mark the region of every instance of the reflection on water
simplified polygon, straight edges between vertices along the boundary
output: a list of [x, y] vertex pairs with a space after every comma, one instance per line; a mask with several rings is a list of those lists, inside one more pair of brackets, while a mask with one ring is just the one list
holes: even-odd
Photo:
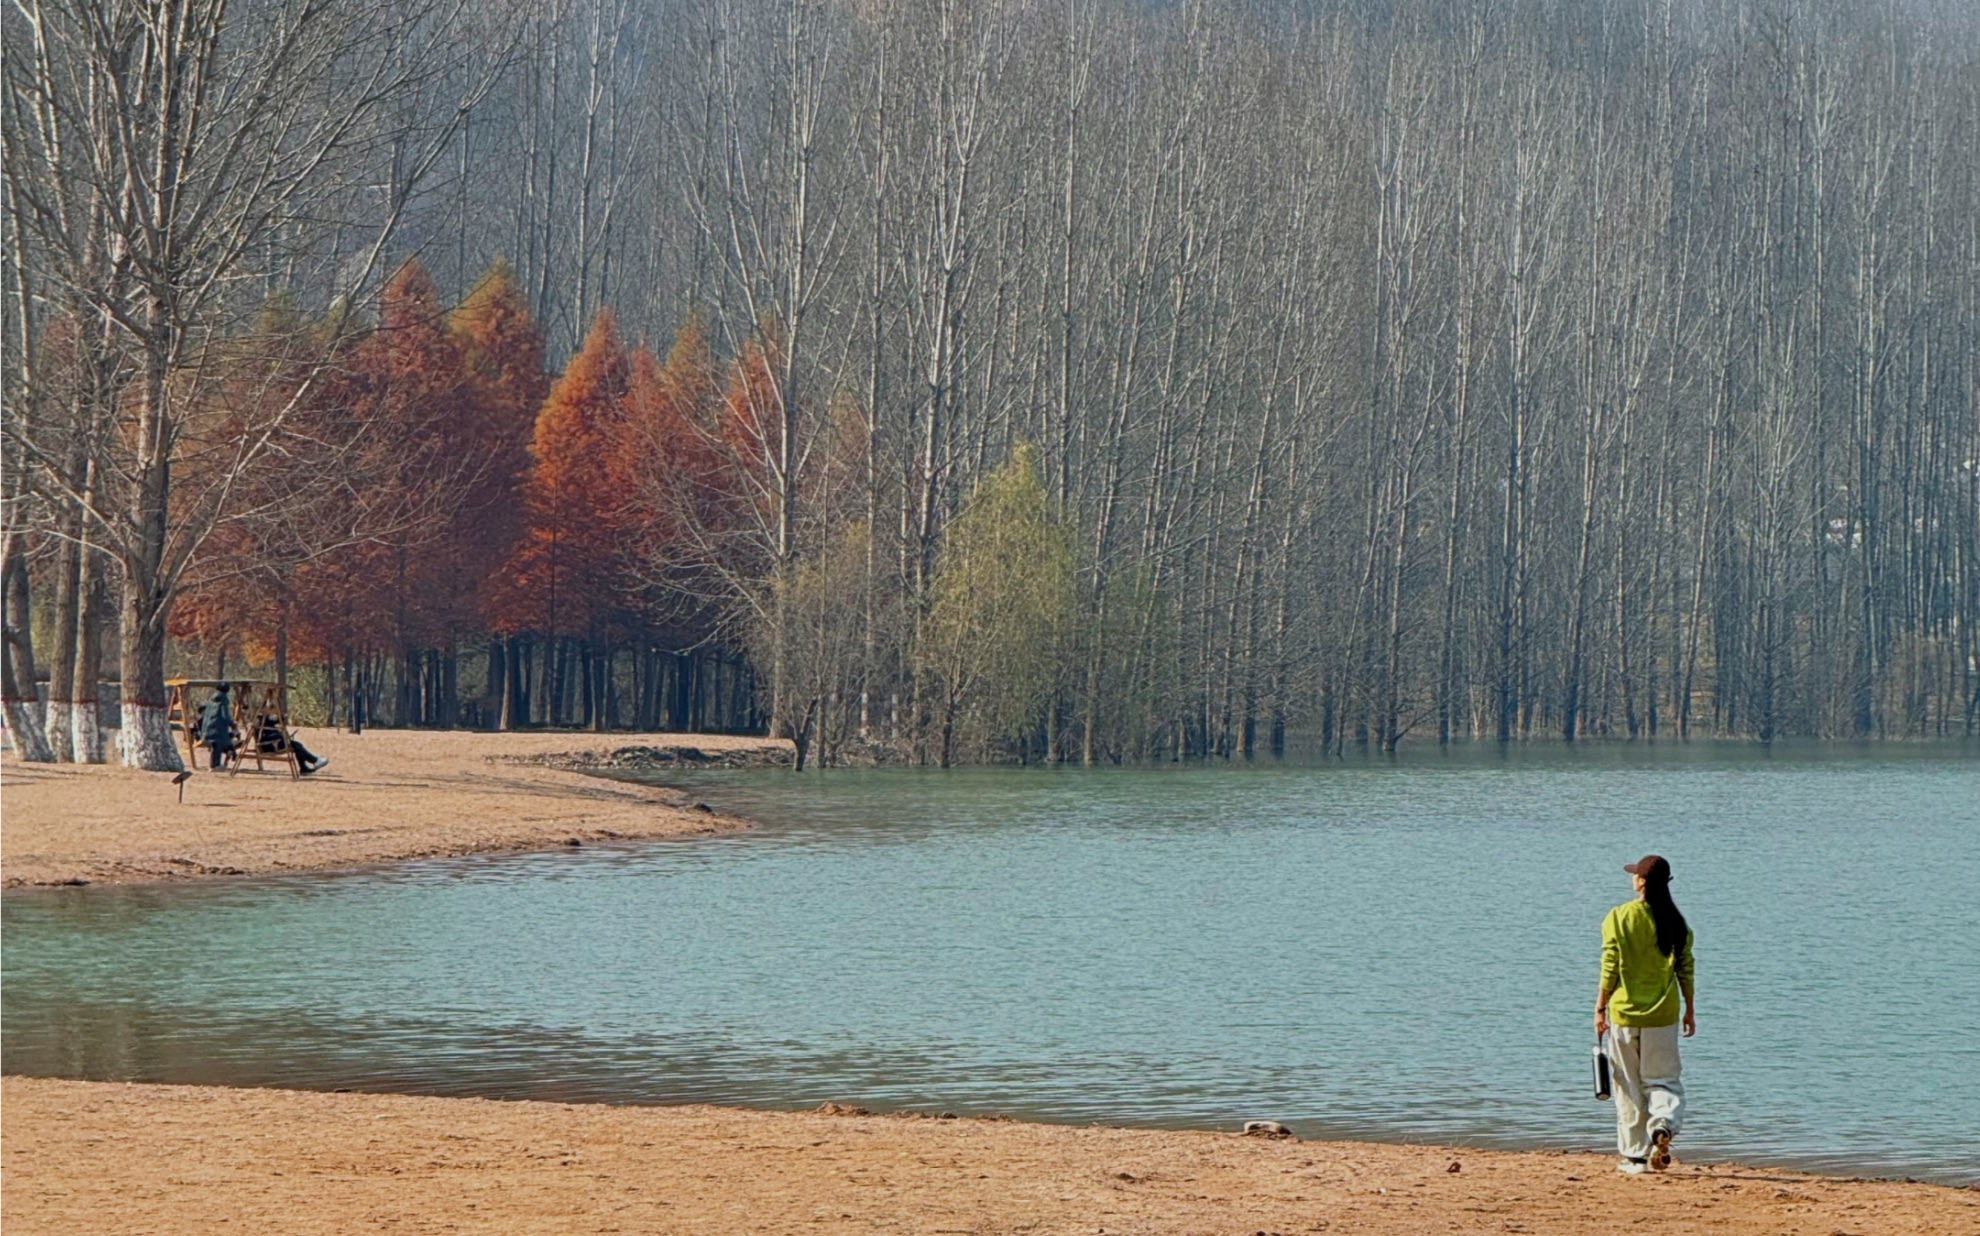
[[766, 822], [746, 837], [417, 864], [387, 872], [146, 889], [44, 889], [4, 897], [4, 1065], [8, 1073], [642, 1102], [810, 1105], [822, 1100], [1127, 1124], [1212, 1125], [1269, 1116], [1314, 1134], [1593, 1148], [1608, 1144], [1609, 1113], [1583, 1094], [1599, 917], [1629, 890], [1619, 865], [1651, 849], [1673, 857], [1678, 898], [1698, 931], [1702, 1034], [1685, 1047], [1692, 1154], [1980, 1181], [1980, 1048], [1974, 1043], [1980, 764], [1956, 748], [1601, 748], [1234, 769], [727, 774], [698, 783], [697, 793]]

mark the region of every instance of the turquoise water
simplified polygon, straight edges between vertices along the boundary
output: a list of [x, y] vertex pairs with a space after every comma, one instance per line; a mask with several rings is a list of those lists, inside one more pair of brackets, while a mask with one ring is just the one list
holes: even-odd
[[1620, 865], [1652, 849], [1673, 859], [1676, 895], [1697, 932], [1701, 1032], [1683, 1048], [1691, 1116], [1680, 1154], [1965, 1182], [1980, 1180], [1980, 763], [1967, 748], [1596, 748], [1232, 768], [724, 774], [696, 782], [696, 794], [764, 822], [751, 835], [416, 864], [387, 871], [157, 888], [78, 888], [6, 894], [0, 1047], [8, 1073], [599, 1100], [805, 1106], [823, 1101], [1113, 1124], [1227, 1127], [1248, 1117], [1284, 1120], [1303, 1134], [1595, 1149], [1611, 1145], [1610, 1109], [1586, 1095], [1600, 916], [1630, 892]]

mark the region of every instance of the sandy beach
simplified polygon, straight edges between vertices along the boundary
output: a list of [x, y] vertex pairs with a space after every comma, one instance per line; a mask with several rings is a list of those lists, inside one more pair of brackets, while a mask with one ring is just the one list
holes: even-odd
[[8, 1233], [443, 1233], [817, 1233], [890, 1231], [920, 1233], [1563, 1233], [1729, 1233], [1950, 1233], [1980, 1230], [1980, 1193], [1896, 1182], [1845, 1181], [1733, 1166], [1677, 1167], [1665, 1176], [1621, 1178], [1603, 1156], [1247, 1138], [1234, 1133], [1141, 1131], [989, 1121], [742, 1111], [702, 1107], [645, 1108], [10, 1079], [4, 1080], [5, 1187], [0, 1216]]
[[531, 849], [600, 839], [684, 836], [742, 829], [746, 823], [699, 809], [683, 795], [521, 761], [562, 754], [640, 746], [685, 746], [713, 754], [763, 752], [785, 746], [772, 740], [703, 735], [373, 730], [360, 735], [304, 728], [298, 734], [309, 749], [332, 760], [323, 772], [295, 781], [279, 763], [237, 774], [196, 770], [180, 804], [169, 774], [141, 772], [111, 765], [24, 764], [8, 756], [0, 768], [0, 879], [6, 886], [144, 881], [346, 867], [423, 857]]

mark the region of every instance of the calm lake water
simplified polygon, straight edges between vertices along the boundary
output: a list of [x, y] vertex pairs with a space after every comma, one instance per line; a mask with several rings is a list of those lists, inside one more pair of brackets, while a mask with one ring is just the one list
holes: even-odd
[[1587, 1096], [1600, 916], [1631, 893], [1621, 865], [1652, 849], [1673, 859], [1676, 895], [1697, 931], [1701, 1033], [1683, 1049], [1690, 1115], [1680, 1154], [1964, 1182], [1980, 1177], [1980, 764], [1972, 747], [1711, 747], [1425, 752], [1399, 760], [1232, 768], [733, 774], [698, 781], [696, 793], [765, 823], [748, 836], [413, 864], [390, 871], [154, 889], [84, 888], [11, 893], [4, 898], [4, 1066], [7, 1073], [618, 1101], [807, 1106], [821, 1101], [1133, 1125], [1228, 1127], [1245, 1118], [1279, 1118], [1307, 1135], [1596, 1149], [1612, 1146], [1611, 1109]]

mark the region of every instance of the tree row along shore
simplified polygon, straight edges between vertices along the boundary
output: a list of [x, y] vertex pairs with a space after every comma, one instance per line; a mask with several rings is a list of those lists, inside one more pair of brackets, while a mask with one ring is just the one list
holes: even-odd
[[153, 21], [109, 0], [39, 0], [7, 9], [5, 74], [4, 699], [10, 739], [26, 759], [104, 760], [98, 680], [118, 683], [118, 759], [147, 769], [177, 766], [163, 680], [172, 671], [282, 677], [309, 719], [341, 725], [721, 729], [790, 736], [802, 762], [1153, 759], [1251, 755], [1307, 730], [1327, 749], [1458, 739], [1973, 735], [1980, 707], [1980, 16], [1960, 5], [1834, 6], [1792, 0], [1342, 1], [1285, 12], [1235, 1], [987, 0], [465, 6], [449, 0], [155, 0]]

